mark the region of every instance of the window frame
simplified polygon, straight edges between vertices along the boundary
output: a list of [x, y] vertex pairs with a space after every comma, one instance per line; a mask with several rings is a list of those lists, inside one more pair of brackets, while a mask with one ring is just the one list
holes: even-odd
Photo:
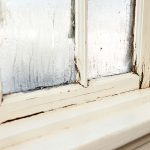
[[149, 11], [145, 3], [150, 3], [148, 0], [136, 0], [135, 26], [134, 31], [134, 47], [133, 68], [133, 72], [125, 74], [101, 78], [88, 81], [87, 76], [87, 10], [87, 0], [75, 0], [76, 6], [75, 8], [76, 12], [76, 36], [75, 40], [76, 46], [76, 65], [78, 69], [78, 75], [77, 82], [80, 84], [73, 84], [46, 90], [35, 91], [30, 93], [21, 93], [4, 96], [0, 108], [0, 124], [6, 121], [24, 117], [43, 112], [50, 111], [56, 109], [78, 104], [91, 102], [92, 101], [96, 101], [97, 98], [102, 98], [107, 96], [111, 96], [122, 93], [135, 90], [142, 88], [149, 88], [150, 76], [149, 66], [150, 60], [150, 52], [147, 47], [145, 50], [145, 45], [149, 47], [148, 38], [148, 34], [150, 31], [145, 33], [145, 26], [147, 27], [150, 22], [148, 21], [147, 16], [147, 11]]
[[150, 86], [150, 65], [149, 67], [150, 61], [150, 50], [149, 38], [150, 32], [149, 25], [150, 27], [150, 22], [148, 19], [149, 15], [148, 15], [150, 12], [148, 7], [150, 6], [150, 2], [147, 0], [136, 0], [136, 4], [135, 21], [135, 26], [134, 33], [135, 37], [134, 42], [134, 51], [133, 64], [135, 73], [139, 75], [140, 79], [140, 89], [142, 89], [149, 88]]

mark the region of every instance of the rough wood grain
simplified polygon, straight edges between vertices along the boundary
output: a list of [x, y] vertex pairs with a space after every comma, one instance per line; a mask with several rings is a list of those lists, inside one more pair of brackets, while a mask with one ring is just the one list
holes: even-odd
[[1, 103], [3, 102], [3, 100], [2, 87], [0, 83], [0, 105], [1, 107]]

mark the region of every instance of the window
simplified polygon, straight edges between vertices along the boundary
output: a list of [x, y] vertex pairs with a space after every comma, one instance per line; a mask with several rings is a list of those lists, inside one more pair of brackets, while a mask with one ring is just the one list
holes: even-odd
[[99, 76], [106, 76], [131, 72], [132, 66], [133, 39], [134, 13], [134, 0], [117, 0], [113, 1], [109, 0], [89, 0], [88, 3], [88, 77], [89, 79], [98, 77]]
[[[8, 0], [1, 4], [2, 12], [1, 27], [1, 35], [3, 40], [2, 44], [1, 57], [6, 58], [1, 60], [1, 73], [7, 73], [1, 76], [2, 84], [2, 91], [7, 94], [15, 92], [24, 91], [36, 88], [71, 83], [68, 85], [47, 89], [35, 91], [27, 93], [20, 93], [3, 96], [3, 101], [0, 108], [0, 122], [4, 122], [8, 120], [67, 106], [96, 100], [98, 98], [112, 95], [138, 89], [143, 88], [149, 87], [149, 66], [148, 68], [149, 56], [144, 55], [148, 52], [148, 47], [145, 47], [148, 39], [148, 31], [146, 35], [147, 27], [147, 20], [144, 14], [147, 13], [146, 5], [147, 1], [140, 0], [135, 2], [135, 0], [117, 0], [113, 1], [109, 0], [82, 0], [64, 0], [66, 1], [56, 0], [37, 1], [33, 0], [22, 2]], [[85, 99], [84, 95], [90, 95]], [[24, 66], [25, 62], [28, 67]], [[10, 86], [9, 82], [14, 85]], [[10, 54], [8, 58], [8, 50]], [[13, 69], [14, 74], [11, 73]], [[4, 68], [3, 64], [6, 64]]]
[[3, 94], [7, 94], [26, 91], [44, 87], [57, 85], [74, 82], [75, 80], [74, 52], [74, 43], [72, 39], [68, 38], [68, 34], [70, 26], [70, 12], [71, 0], [59, 1], [61, 0], [47, 0], [43, 1], [39, 0], [14, 1], [10, 0], [6, 0], [5, 3], [3, 0], [1, 7], [3, 12], [2, 16], [3, 20], [1, 20], [1, 49], [0, 53], [1, 57], [0, 61], [1, 65], [1, 74], [2, 88]]

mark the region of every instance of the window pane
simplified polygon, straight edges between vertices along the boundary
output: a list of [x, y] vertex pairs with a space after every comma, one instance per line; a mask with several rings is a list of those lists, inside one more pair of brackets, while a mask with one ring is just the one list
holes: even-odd
[[129, 72], [131, 71], [132, 58], [133, 38], [132, 33], [133, 29], [133, 25], [134, 17], [133, 19], [134, 4], [133, 6], [134, 0], [88, 0], [88, 75], [89, 79], [91, 78], [95, 78], [99, 76], [105, 76], [119, 74]]
[[1, 9], [0, 15], [0, 60], [1, 76], [3, 87], [3, 91], [5, 94], [14, 92], [25, 91], [34, 89], [38, 87], [44, 87], [56, 85], [75, 81], [74, 51], [74, 41], [68, 37], [69, 32], [70, 28], [71, 12], [71, 0], [4, 0], [6, 1], [1, 1], [0, 5]]

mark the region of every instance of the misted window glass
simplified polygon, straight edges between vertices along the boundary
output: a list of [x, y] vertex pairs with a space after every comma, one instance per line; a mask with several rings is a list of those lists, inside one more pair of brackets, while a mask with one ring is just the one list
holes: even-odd
[[98, 77], [102, 76], [106, 76], [118, 74], [126, 73], [131, 71], [132, 63], [133, 40], [134, 10], [134, 1], [136, 0], [88, 0], [88, 77], [89, 79]]
[[16, 92], [32, 90], [40, 87], [40, 88], [74, 82], [75, 78], [74, 53], [74, 41], [69, 36], [71, 22], [71, 0], [1, 0], [0, 3], [0, 71], [2, 83], [3, 91], [4, 95], [5, 94]]

